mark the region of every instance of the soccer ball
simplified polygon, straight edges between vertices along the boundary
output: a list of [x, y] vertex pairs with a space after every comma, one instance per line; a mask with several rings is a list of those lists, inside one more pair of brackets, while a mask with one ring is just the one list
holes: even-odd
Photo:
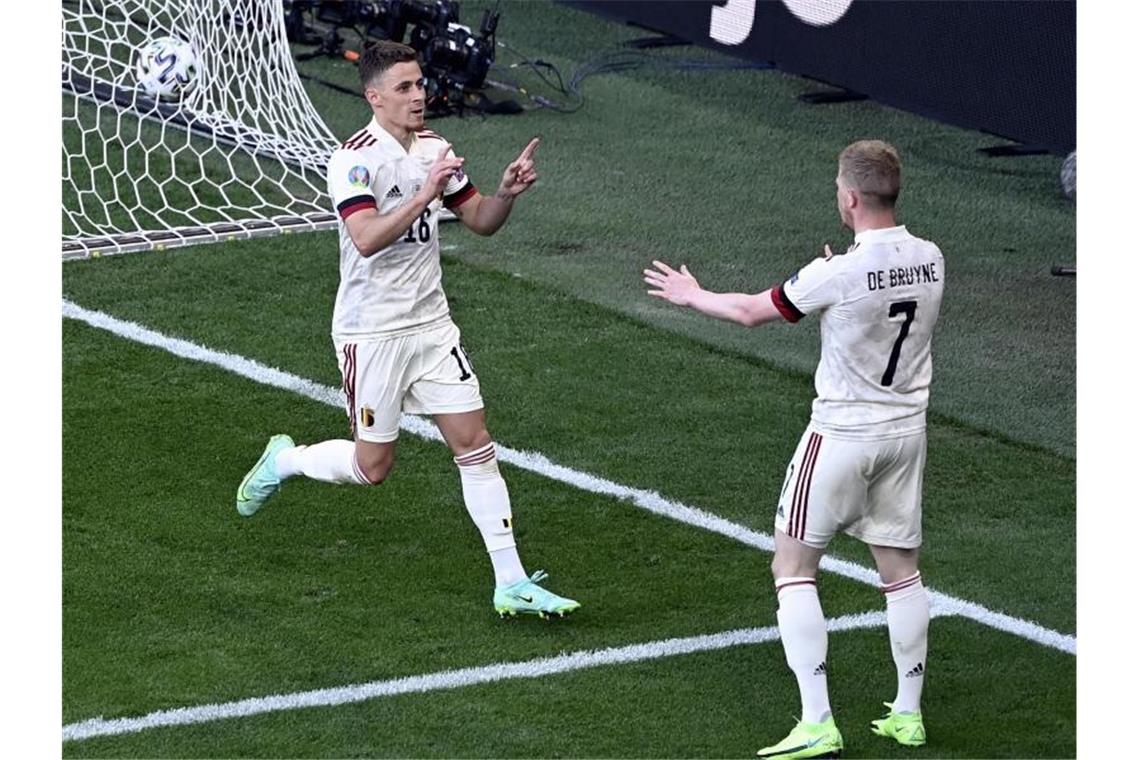
[[139, 48], [135, 72], [139, 86], [149, 95], [166, 100], [176, 100], [183, 97], [195, 88], [197, 81], [198, 55], [191, 44], [179, 38], [170, 36], [153, 39]]

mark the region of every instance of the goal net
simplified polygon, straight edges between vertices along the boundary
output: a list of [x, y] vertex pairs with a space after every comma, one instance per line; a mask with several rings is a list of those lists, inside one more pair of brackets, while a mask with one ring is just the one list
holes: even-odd
[[[287, 41], [282, 0], [63, 0], [63, 257], [68, 259], [336, 226], [326, 198], [325, 165], [337, 142], [313, 107], [300, 82]], [[191, 43], [198, 53], [196, 85], [179, 101], [165, 101], [147, 95], [135, 81], [136, 53], [147, 41], [171, 35]]]

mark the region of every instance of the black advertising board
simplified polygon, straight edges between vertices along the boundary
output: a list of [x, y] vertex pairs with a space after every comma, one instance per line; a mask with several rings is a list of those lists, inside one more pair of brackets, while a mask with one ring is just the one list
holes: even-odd
[[1076, 2], [1070, 0], [709, 0], [568, 0], [565, 4], [619, 21], [629, 22], [749, 60], [771, 62], [784, 71], [808, 77], [867, 96], [879, 102], [962, 127], [979, 130], [1063, 155], [1076, 147]]

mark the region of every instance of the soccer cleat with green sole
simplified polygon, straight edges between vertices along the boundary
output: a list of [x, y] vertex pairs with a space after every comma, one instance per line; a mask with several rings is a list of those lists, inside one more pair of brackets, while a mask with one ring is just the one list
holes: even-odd
[[901, 745], [908, 746], [920, 746], [926, 744], [926, 734], [921, 713], [898, 713], [894, 712], [892, 703], [884, 702], [889, 712], [883, 718], [871, 721], [871, 730], [875, 735], [892, 738]]
[[774, 745], [760, 749], [757, 753], [757, 757], [778, 760], [790, 760], [798, 758], [810, 758], [839, 757], [843, 748], [843, 739], [831, 715], [825, 721], [817, 723], [798, 722], [789, 735], [782, 741]]
[[541, 581], [548, 577], [547, 573], [540, 570], [528, 578], [507, 586], [496, 588], [493, 597], [494, 608], [503, 618], [523, 614], [532, 614], [547, 619], [555, 616], [563, 617], [582, 606], [577, 601], [559, 596], [537, 585]]
[[276, 455], [282, 450], [296, 445], [289, 435], [279, 434], [271, 437], [258, 461], [242, 480], [237, 491], [236, 500], [236, 509], [242, 516], [249, 517], [261, 509], [267, 500], [280, 489], [281, 482], [277, 474], [274, 462]]

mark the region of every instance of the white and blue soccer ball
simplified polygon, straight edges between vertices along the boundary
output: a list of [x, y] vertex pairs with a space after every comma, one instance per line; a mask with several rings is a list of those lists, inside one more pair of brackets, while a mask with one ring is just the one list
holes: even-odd
[[183, 98], [196, 87], [198, 78], [198, 54], [190, 43], [177, 37], [167, 36], [151, 40], [138, 49], [135, 71], [137, 81], [142, 90], [153, 97], [165, 100], [175, 100]]

